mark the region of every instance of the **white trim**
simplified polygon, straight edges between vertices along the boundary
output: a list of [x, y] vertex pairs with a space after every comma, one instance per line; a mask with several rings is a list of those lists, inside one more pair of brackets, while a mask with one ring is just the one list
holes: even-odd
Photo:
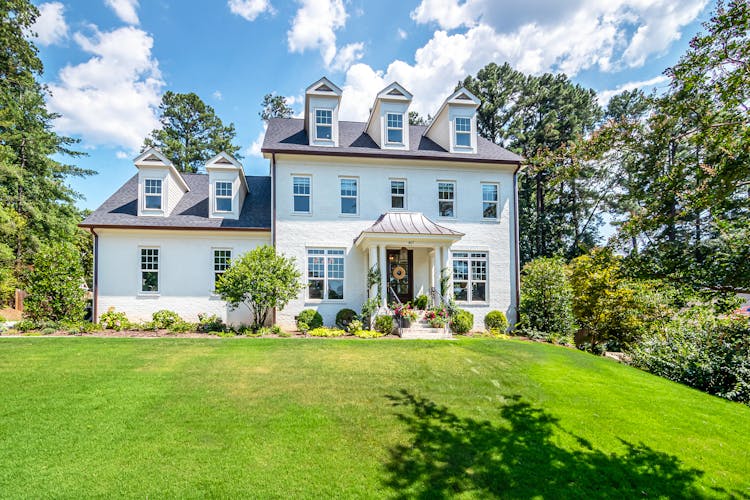
[[[309, 216], [313, 214], [313, 193], [312, 174], [291, 174], [292, 182], [291, 204], [290, 209], [291, 214], [296, 215], [300, 215]], [[309, 194], [305, 195], [304, 194], [296, 195], [294, 192], [294, 181], [295, 177], [303, 178], [307, 178], [309, 181]], [[306, 211], [296, 211], [294, 205], [294, 196], [307, 196], [309, 200], [309, 210], [305, 212]]]
[[[163, 178], [151, 177], [143, 177], [143, 183], [141, 187], [142, 191], [142, 204], [141, 208], [142, 212], [148, 212], [153, 214], [161, 212], [164, 213], [166, 212], [164, 205], [165, 197], [165, 183]], [[147, 181], [158, 181], [160, 190], [159, 196], [160, 196], [160, 208], [147, 208], [146, 197], [149, 196], [157, 196], [154, 194], [146, 194], [146, 187]]]
[[[161, 247], [156, 245], [138, 245], [138, 258], [137, 287], [137, 296], [160, 296], [162, 288], [161, 283], [161, 270], [162, 256]], [[144, 270], [143, 265], [143, 250], [157, 250], [157, 270]], [[156, 291], [144, 291], [142, 286], [143, 274], [145, 272], [157, 272], [157, 287]]]
[[[472, 120], [470, 117], [462, 116], [456, 116], [453, 120], [453, 143], [455, 149], [469, 150], [473, 150], [472, 139], [473, 131]], [[469, 123], [469, 131], [458, 131], [457, 126], [457, 121], [460, 120], [467, 120]], [[458, 144], [458, 138], [459, 134], [463, 135], [468, 136], [469, 140], [469, 144]]]
[[[337, 304], [345, 303], [347, 295], [347, 286], [346, 282], [347, 274], [347, 249], [344, 247], [325, 245], [305, 245], [304, 268], [304, 281], [305, 285], [304, 292], [304, 299], [305, 303], [316, 304], [332, 303]], [[312, 255], [318, 255], [323, 258], [323, 278], [312, 278], [315, 280], [323, 280], [323, 298], [310, 298], [309, 293], [309, 264], [310, 250], [319, 250], [325, 253]], [[333, 299], [327, 298], [329, 276], [328, 278], [328, 257], [338, 258], [339, 257], [343, 259], [343, 278], [340, 278], [342, 282], [342, 293], [343, 297], [340, 299]], [[328, 250], [342, 251], [342, 255], [329, 255]], [[333, 280], [340, 280], [337, 277]]]
[[[475, 249], [467, 250], [451, 248], [450, 250], [451, 266], [450, 271], [451, 280], [452, 296], [457, 304], [461, 304], [467, 306], [486, 306], [490, 304], [490, 254], [489, 250], [481, 250]], [[471, 264], [473, 260], [480, 261], [484, 260], [485, 264], [485, 280], [476, 280], [476, 283], [485, 283], [485, 296], [484, 300], [471, 300], [472, 296], [472, 285], [473, 281]], [[467, 300], [455, 300], [455, 293], [454, 267], [456, 260], [467, 262], [467, 281], [465, 279]], [[484, 253], [485, 257], [483, 259], [479, 257], [472, 257], [471, 253]], [[467, 253], [468, 257], [456, 257], [455, 253]], [[465, 280], [459, 280], [461, 283]]]
[[[217, 213], [232, 213], [234, 210], [234, 195], [233, 182], [226, 180], [217, 180], [213, 183], [214, 197], [214, 211]], [[220, 183], [229, 185], [230, 193], [229, 195], [218, 195], [216, 191]], [[229, 199], [230, 203], [230, 207], [229, 210], [220, 210], [218, 206], [218, 199]]]
[[[483, 221], [488, 222], [495, 222], [499, 221], [500, 217], [500, 183], [491, 181], [486, 182], [481, 180], [480, 184], [481, 204], [481, 217]], [[497, 199], [493, 202], [488, 202], [484, 200], [483, 195], [485, 185], [495, 186], [496, 194]], [[494, 203], [496, 207], [496, 217], [484, 217], [484, 203]]]
[[[458, 218], [457, 211], [457, 194], [458, 188], [456, 180], [442, 179], [436, 179], [437, 187], [437, 195], [436, 199], [437, 203], [437, 216], [438, 218], [450, 220]], [[440, 183], [453, 183], [453, 216], [444, 216], [440, 214]]]
[[[358, 217], [360, 212], [360, 181], [359, 177], [355, 176], [339, 176], [339, 215], [343, 217]], [[341, 185], [343, 180], [354, 180], [356, 189], [356, 195], [353, 197], [349, 195], [344, 196], [341, 192]], [[342, 208], [342, 202], [344, 198], [355, 198], [355, 209], [356, 209], [354, 213], [347, 213], [343, 212]]]
[[[385, 143], [391, 145], [398, 145], [402, 146], [405, 145], [405, 141], [404, 137], [405, 131], [404, 117], [404, 113], [392, 112], [385, 112]], [[401, 127], [390, 127], [388, 123], [389, 119], [389, 115], [400, 116], [401, 118]], [[388, 132], [391, 130], [400, 130], [401, 134], [401, 141], [396, 142], [391, 140], [390, 142]]]
[[[216, 290], [216, 274], [217, 272], [215, 268], [216, 251], [229, 251], [230, 253], [229, 260], [230, 258], [229, 264], [231, 267], [231, 263], [234, 258], [234, 249], [231, 247], [211, 247], [210, 260], [211, 279], [211, 283], [210, 294], [215, 297], [219, 296], [218, 295], [215, 290]], [[226, 271], [226, 268], [222, 273]]]
[[[314, 140], [319, 141], [334, 142], [334, 132], [333, 128], [334, 112], [334, 108], [318, 107], [314, 107], [313, 110], [313, 130]], [[321, 125], [330, 127], [331, 134], [330, 132], [331, 138], [324, 138], [318, 137], [318, 131], [317, 112], [318, 110], [322, 111], [326, 111], [330, 112], [331, 116], [331, 124], [325, 124]]]
[[[406, 178], [389, 178], [388, 187], [388, 195], [390, 210], [401, 211], [408, 211], [408, 182]], [[404, 186], [404, 191], [403, 195], [395, 195], [398, 196], [403, 196], [403, 208], [397, 208], [393, 207], [393, 201], [392, 184], [394, 181], [403, 182]]]

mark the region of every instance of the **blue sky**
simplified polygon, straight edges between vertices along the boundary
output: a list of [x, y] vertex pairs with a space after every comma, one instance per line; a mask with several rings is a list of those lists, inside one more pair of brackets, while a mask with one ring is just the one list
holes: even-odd
[[35, 28], [45, 71], [43, 78], [52, 91], [48, 107], [62, 115], [55, 125], [59, 132], [81, 139], [80, 148], [90, 155], [77, 163], [100, 174], [70, 182], [83, 196], [78, 206], [94, 209], [136, 171], [132, 163], [146, 134], [157, 124], [156, 108], [164, 91], [195, 92], [226, 122], [234, 122], [247, 174], [267, 174], [267, 163], [258, 153], [264, 127], [258, 116], [260, 100], [267, 91], [289, 96], [297, 113], [304, 88], [325, 74], [344, 89], [342, 118], [364, 120], [376, 92], [396, 79], [415, 95], [412, 107], [423, 114], [434, 113], [458, 80], [491, 62], [507, 62], [526, 73], [565, 72], [578, 83], [597, 90], [603, 103], [619, 88], [664, 88], [663, 69], [675, 63], [714, 6], [709, 0], [527, 0], [523, 2], [490, 0], [423, 0], [401, 1], [330, 0], [215, 0], [211, 2], [154, 0], [58, 0], [38, 3], [42, 14]]

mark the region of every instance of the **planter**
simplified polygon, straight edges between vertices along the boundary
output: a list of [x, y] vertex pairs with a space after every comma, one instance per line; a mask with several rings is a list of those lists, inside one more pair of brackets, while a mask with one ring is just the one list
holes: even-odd
[[404, 317], [400, 317], [396, 319], [398, 320], [401, 327], [402, 328], [409, 328], [411, 327], [411, 323], [410, 319]]

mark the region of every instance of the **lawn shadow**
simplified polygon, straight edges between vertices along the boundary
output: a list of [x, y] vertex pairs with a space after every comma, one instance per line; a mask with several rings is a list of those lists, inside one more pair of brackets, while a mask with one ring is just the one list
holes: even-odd
[[[562, 429], [555, 417], [515, 396], [507, 398], [507, 403], [499, 407], [499, 415], [504, 421], [492, 422], [457, 416], [446, 407], [402, 390], [398, 395], [387, 396], [394, 406], [402, 408], [397, 417], [406, 425], [410, 443], [390, 449], [390, 459], [386, 466], [385, 485], [392, 488], [397, 498], [449, 498], [461, 493], [472, 493], [481, 497], [524, 498], [536, 497], [553, 498], [622, 498], [641, 497], [694, 498], [707, 495], [694, 484], [703, 471], [684, 467], [677, 457], [653, 449], [645, 445], [622, 441], [626, 451], [622, 454], [608, 453], [595, 449], [589, 442]], [[559, 445], [561, 431], [579, 444], [568, 449]]]

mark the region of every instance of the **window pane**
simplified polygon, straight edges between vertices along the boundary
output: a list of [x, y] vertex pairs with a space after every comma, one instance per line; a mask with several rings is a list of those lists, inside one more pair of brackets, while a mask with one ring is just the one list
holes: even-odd
[[145, 194], [162, 194], [162, 183], [161, 179], [146, 179], [144, 184]]
[[454, 217], [453, 206], [453, 201], [444, 202], [446, 201], [439, 201], [439, 215], [445, 217]]
[[232, 184], [229, 182], [216, 182], [215, 189], [215, 196], [232, 196]]
[[471, 265], [472, 271], [472, 280], [482, 280], [482, 281], [486, 280], [487, 270], [487, 265], [486, 261], [472, 261]]
[[356, 214], [357, 212], [356, 202], [357, 202], [356, 198], [341, 198], [341, 214]]
[[405, 194], [405, 181], [391, 181], [391, 194], [397, 195], [401, 195]]
[[328, 262], [328, 278], [343, 279], [344, 275], [344, 259], [340, 257], [329, 257]]
[[491, 184], [482, 184], [482, 191], [483, 201], [498, 201], [497, 185]]
[[459, 146], [464, 146], [469, 147], [471, 146], [470, 135], [471, 134], [465, 133], [456, 133], [456, 145]]
[[395, 113], [387, 113], [387, 128], [403, 128], [403, 115]]
[[454, 200], [454, 187], [455, 187], [453, 183], [444, 183], [440, 182], [439, 185], [439, 200]]
[[161, 195], [146, 195], [145, 200], [145, 208], [150, 209], [161, 209], [161, 199], [162, 201]]
[[152, 248], [145, 248], [141, 250], [141, 269], [148, 270], [158, 270], [158, 254], [159, 250]]
[[468, 261], [460, 260], [453, 260], [453, 279], [461, 281], [462, 280], [468, 280]]
[[319, 139], [325, 139], [330, 140], [332, 137], [332, 127], [329, 125], [316, 125], [316, 137]]
[[216, 198], [216, 207], [217, 211], [226, 212], [232, 212], [232, 198]]
[[458, 301], [467, 301], [467, 282], [454, 282], [453, 286], [454, 294], [454, 299]]
[[340, 184], [340, 190], [342, 196], [357, 196], [357, 179], [341, 179]]
[[318, 109], [320, 110], [316, 110], [316, 124], [332, 124], [332, 111], [330, 110]]
[[310, 200], [309, 196], [294, 196], [294, 212], [310, 212]]
[[311, 299], [323, 299], [324, 280], [317, 279], [315, 280], [309, 280], [308, 287], [308, 297]]
[[145, 292], [154, 292], [158, 291], [158, 272], [152, 271], [142, 271], [142, 280], [141, 290]]
[[402, 196], [392, 196], [391, 203], [391, 207], [395, 209], [403, 209], [404, 207], [404, 197]]
[[231, 259], [231, 250], [214, 250], [214, 271], [224, 271], [229, 267]]
[[387, 142], [392, 143], [403, 143], [403, 131], [400, 129], [387, 129]]
[[328, 299], [332, 299], [336, 300], [343, 299], [343, 280], [328, 280]]
[[470, 132], [471, 128], [470, 119], [463, 117], [459, 117], [455, 119], [456, 131], [461, 132]]
[[497, 219], [497, 203], [492, 203], [484, 202], [483, 205], [483, 217], [490, 219]]
[[293, 194], [310, 194], [310, 177], [293, 177]]
[[472, 283], [472, 301], [486, 301], [486, 283], [482, 282], [478, 282]]
[[314, 257], [308, 257], [308, 277], [313, 278], [325, 278], [325, 258], [321, 256], [316, 256]]

